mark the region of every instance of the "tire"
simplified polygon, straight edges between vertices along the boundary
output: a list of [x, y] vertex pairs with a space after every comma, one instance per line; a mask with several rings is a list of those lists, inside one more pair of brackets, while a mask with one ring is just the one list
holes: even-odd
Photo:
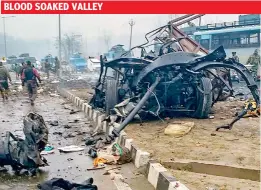
[[109, 115], [110, 114], [110, 110], [114, 108], [114, 107], [118, 102], [118, 96], [117, 85], [117, 81], [114, 79], [109, 79], [109, 77], [106, 81], [106, 85], [105, 100], [105, 105], [106, 115]]
[[[199, 86], [201, 90], [197, 89], [197, 106], [196, 110], [193, 115], [196, 118], [200, 119], [204, 119], [208, 118], [209, 114], [211, 110], [212, 102], [212, 84], [210, 79], [208, 78], [204, 77], [202, 78], [201, 79], [200, 84]], [[204, 92], [200, 91], [203, 90]]]

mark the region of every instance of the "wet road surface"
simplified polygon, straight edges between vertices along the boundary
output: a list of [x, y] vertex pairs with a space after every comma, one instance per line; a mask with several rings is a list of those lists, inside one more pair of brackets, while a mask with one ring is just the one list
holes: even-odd
[[[57, 148], [69, 145], [75, 145], [85, 147], [84, 143], [84, 139], [86, 136], [93, 128], [88, 121], [81, 112], [74, 114], [69, 113], [73, 107], [70, 103], [65, 102], [64, 98], [56, 97], [51, 97], [48, 95], [39, 95], [33, 108], [29, 102], [27, 96], [21, 94], [18, 96], [12, 96], [7, 103], [0, 102], [0, 124], [1, 130], [0, 135], [4, 138], [6, 131], [10, 131], [16, 135], [23, 137], [23, 118], [29, 111], [34, 111], [42, 115], [49, 129], [49, 144], [55, 147], [55, 153], [43, 156], [47, 159], [50, 166], [42, 168], [40, 172], [36, 177], [18, 176], [12, 174], [11, 170], [7, 173], [0, 173], [0, 189], [28, 190], [35, 189], [37, 184], [45, 180], [55, 177], [60, 177], [75, 182], [80, 183], [89, 178], [90, 177], [94, 177], [94, 184], [97, 185], [99, 190], [116, 190], [114, 183], [111, 179], [110, 175], [103, 175], [106, 170], [101, 170], [87, 171], [87, 168], [93, 168], [93, 159], [88, 156], [85, 151], [70, 153], [60, 153]], [[148, 190], [153, 189], [151, 185], [149, 185], [144, 176], [139, 174], [134, 167], [133, 164], [127, 164], [122, 167], [120, 173], [125, 179], [124, 181], [133, 189], [141, 190], [145, 189]], [[59, 121], [59, 126], [52, 126], [48, 123], [52, 121]], [[76, 124], [72, 121], [79, 120]]]

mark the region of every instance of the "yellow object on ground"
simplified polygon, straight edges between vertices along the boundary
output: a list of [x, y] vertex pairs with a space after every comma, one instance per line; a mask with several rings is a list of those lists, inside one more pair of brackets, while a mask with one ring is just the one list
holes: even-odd
[[[246, 114], [243, 116], [244, 118], [249, 117], [259, 117], [260, 115], [260, 106], [256, 104], [255, 100], [254, 99], [250, 99], [246, 101], [244, 105], [244, 109], [248, 110]], [[247, 108], [250, 106], [251, 103], [251, 109]]]
[[96, 158], [95, 158], [93, 162], [94, 167], [97, 167], [101, 164], [106, 164], [107, 162], [107, 160], [103, 158], [98, 158], [100, 157]]

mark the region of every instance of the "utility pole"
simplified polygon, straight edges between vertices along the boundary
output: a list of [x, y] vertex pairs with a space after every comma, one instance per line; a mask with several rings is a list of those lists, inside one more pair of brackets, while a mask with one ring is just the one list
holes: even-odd
[[61, 18], [59, 13], [58, 17], [58, 21], [59, 25], [58, 23], [59, 27], [59, 61], [61, 61]]
[[132, 35], [133, 27], [135, 24], [135, 23], [132, 18], [129, 23], [130, 27], [130, 36], [129, 49], [131, 49], [132, 39]]
[[5, 20], [7, 18], [11, 18], [16, 16], [2, 16], [3, 22], [4, 37], [4, 42], [5, 54], [5, 58], [7, 58], [7, 48], [6, 35]]

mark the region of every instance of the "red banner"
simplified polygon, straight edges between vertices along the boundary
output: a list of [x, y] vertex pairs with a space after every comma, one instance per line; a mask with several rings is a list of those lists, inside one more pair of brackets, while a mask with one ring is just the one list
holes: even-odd
[[4, 14], [182, 14], [187, 13], [198, 14], [202, 13], [211, 14], [256, 14], [261, 13], [261, 1], [209, 1], [203, 0], [197, 1], [193, 0], [177, 1], [140, 1], [136, 0], [132, 1], [86, 1], [31, 1], [25, 1], [21, 0], [15, 1], [9, 0], [5, 0], [1, 2], [1, 13]]

